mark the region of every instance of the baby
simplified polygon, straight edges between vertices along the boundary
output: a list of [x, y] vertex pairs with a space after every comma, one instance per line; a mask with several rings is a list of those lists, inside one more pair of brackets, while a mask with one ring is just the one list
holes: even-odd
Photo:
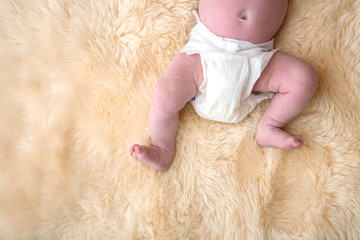
[[191, 32], [189, 41], [178, 55], [173, 60], [164, 75], [158, 82], [154, 90], [149, 118], [152, 146], [135, 145], [131, 146], [130, 154], [134, 159], [147, 164], [157, 170], [164, 171], [170, 168], [175, 154], [176, 137], [179, 119], [179, 112], [189, 100], [192, 103], [197, 113], [205, 118], [217, 121], [233, 123], [240, 121], [248, 115], [260, 101], [273, 97], [272, 101], [258, 123], [255, 139], [260, 146], [287, 149], [300, 148], [303, 144], [303, 140], [298, 136], [294, 136], [284, 131], [283, 127], [299, 114], [309, 101], [317, 86], [317, 74], [313, 67], [299, 59], [273, 49], [273, 43], [272, 39], [280, 27], [286, 15], [288, 0], [199, 0], [199, 17], [196, 12], [197, 24]]

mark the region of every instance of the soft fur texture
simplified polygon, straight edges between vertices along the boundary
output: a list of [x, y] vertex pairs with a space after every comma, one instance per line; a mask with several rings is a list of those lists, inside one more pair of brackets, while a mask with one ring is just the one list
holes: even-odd
[[319, 87], [309, 106], [286, 127], [289, 132], [303, 136], [306, 145], [300, 149], [289, 151], [258, 147], [254, 140], [256, 124], [270, 101], [262, 102], [243, 122], [236, 124], [224, 124], [199, 118], [189, 104], [181, 111], [176, 157], [170, 171], [161, 173], [131, 159], [128, 152], [132, 143], [150, 143], [147, 118], [154, 85], [172, 59], [186, 42], [190, 30], [195, 23], [191, 10], [197, 8], [198, 0], [2, 0], [0, 7], [0, 239], [360, 239], [360, 0], [291, 0], [285, 23], [275, 38], [278, 49], [308, 61], [319, 71]]

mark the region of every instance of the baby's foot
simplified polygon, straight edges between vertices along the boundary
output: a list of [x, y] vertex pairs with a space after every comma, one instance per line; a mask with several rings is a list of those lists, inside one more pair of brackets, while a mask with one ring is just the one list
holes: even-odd
[[298, 136], [294, 136], [284, 131], [280, 128], [275, 127], [271, 126], [264, 126], [260, 127], [258, 126], [257, 132], [255, 138], [256, 142], [261, 146], [266, 147], [273, 147], [283, 149], [289, 149], [300, 148], [303, 144], [303, 140], [302, 138]]
[[172, 158], [172, 154], [168, 151], [167, 150], [157, 146], [153, 146], [149, 147], [141, 145], [136, 144], [132, 146], [131, 147], [130, 152], [130, 156], [134, 158], [136, 160], [146, 164], [150, 166], [156, 170], [163, 171], [165, 171], [169, 169], [171, 165], [173, 160]]

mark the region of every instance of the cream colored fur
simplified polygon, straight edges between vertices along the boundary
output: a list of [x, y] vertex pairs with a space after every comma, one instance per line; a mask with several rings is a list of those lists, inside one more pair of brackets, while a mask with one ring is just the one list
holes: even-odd
[[224, 124], [201, 119], [188, 104], [181, 113], [176, 155], [173, 166], [168, 172], [160, 173], [131, 159], [128, 153], [130, 145], [136, 142], [150, 143], [147, 118], [154, 85], [174, 56], [186, 42], [190, 30], [195, 23], [191, 10], [197, 7], [197, 0], [2, 0], [0, 7], [0, 239], [360, 239], [360, 0], [291, 0], [286, 20], [276, 39], [276, 47], [282, 51], [299, 57], [309, 62], [318, 70], [320, 81], [316, 94], [304, 112], [287, 126], [287, 131], [304, 136], [305, 146], [298, 150], [288, 151], [258, 147], [254, 140], [256, 124], [270, 101], [263, 102], [240, 124]]

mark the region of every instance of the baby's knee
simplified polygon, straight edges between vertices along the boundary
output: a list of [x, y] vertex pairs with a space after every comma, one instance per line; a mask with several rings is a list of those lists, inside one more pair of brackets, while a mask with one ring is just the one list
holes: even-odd
[[312, 95], [315, 91], [317, 87], [318, 83], [318, 75], [316, 69], [311, 65], [303, 61], [301, 61], [292, 68], [291, 80], [293, 87], [294, 91], [299, 91], [309, 93], [307, 94]]
[[151, 110], [152, 112], [156, 112], [158, 114], [167, 115], [171, 115], [176, 113], [182, 109], [184, 105], [184, 103], [180, 101], [179, 100], [176, 96], [176, 95], [171, 93], [168, 89], [164, 88], [160, 85], [157, 85], [154, 90], [152, 100], [151, 106]]
[[304, 84], [304, 88], [308, 91], [310, 95], [313, 95], [318, 85], [318, 74], [315, 68], [309, 64], [307, 64], [307, 66], [305, 70], [304, 79], [306, 79]]
[[307, 79], [305, 82], [309, 87], [316, 88], [318, 83], [318, 74], [315, 68], [311, 65], [307, 63], [305, 63], [304, 72], [304, 78]]

